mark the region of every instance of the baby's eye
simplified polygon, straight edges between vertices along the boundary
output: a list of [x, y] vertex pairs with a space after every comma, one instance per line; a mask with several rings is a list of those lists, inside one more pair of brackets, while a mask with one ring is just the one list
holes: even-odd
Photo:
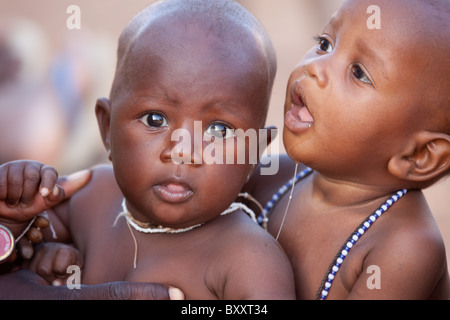
[[140, 118], [140, 121], [147, 125], [147, 126], [157, 128], [164, 127], [168, 126], [168, 122], [164, 116], [158, 113], [148, 113]]
[[364, 72], [361, 68], [361, 67], [357, 65], [353, 65], [351, 68], [351, 71], [354, 77], [359, 80], [365, 83], [372, 85], [372, 83], [371, 81]]
[[326, 38], [319, 36], [315, 37], [315, 40], [318, 41], [318, 45], [317, 46], [318, 50], [325, 52], [330, 53], [333, 51], [333, 48], [331, 44]]
[[213, 123], [207, 128], [205, 133], [215, 138], [222, 139], [226, 139], [234, 136], [234, 132], [232, 129], [225, 125], [220, 123]]

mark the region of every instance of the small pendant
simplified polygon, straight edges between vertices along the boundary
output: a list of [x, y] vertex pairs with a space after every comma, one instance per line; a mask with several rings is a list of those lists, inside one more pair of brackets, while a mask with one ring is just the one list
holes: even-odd
[[13, 252], [14, 248], [14, 237], [10, 231], [10, 230], [5, 227], [1, 225], [0, 226], [0, 263], [4, 262], [5, 261], [10, 257]]

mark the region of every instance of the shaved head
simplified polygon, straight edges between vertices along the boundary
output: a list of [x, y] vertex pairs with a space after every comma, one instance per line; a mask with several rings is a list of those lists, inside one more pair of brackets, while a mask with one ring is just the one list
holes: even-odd
[[[118, 54], [116, 73], [111, 92], [110, 98], [112, 102], [122, 90], [127, 88], [133, 81], [148, 75], [141, 71], [144, 65], [149, 70], [156, 72], [163, 62], [164, 55], [144, 55], [156, 47], [172, 52], [176, 49], [180, 51], [180, 59], [184, 59], [186, 56], [181, 45], [171, 39], [173, 28], [184, 33], [182, 40], [194, 43], [199, 39], [212, 39], [208, 44], [221, 47], [208, 57], [215, 61], [219, 60], [223, 65], [241, 63], [243, 68], [252, 68], [250, 72], [258, 73], [259, 80], [264, 82], [267, 98], [264, 103], [267, 110], [276, 70], [276, 55], [270, 39], [266, 31], [259, 21], [248, 11], [236, 2], [229, 0], [166, 0], [152, 4], [136, 15], [122, 33], [119, 39]], [[155, 34], [165, 34], [166, 41], [153, 41]]]

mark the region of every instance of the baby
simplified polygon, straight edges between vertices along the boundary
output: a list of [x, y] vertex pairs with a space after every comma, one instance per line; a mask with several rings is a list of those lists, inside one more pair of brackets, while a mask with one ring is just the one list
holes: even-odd
[[[450, 160], [450, 58], [450, 5], [448, 1], [393, 0], [363, 1], [350, 0], [343, 3], [317, 39], [318, 43], [303, 59], [292, 73], [288, 83], [285, 107], [284, 145], [290, 158], [300, 165], [295, 188], [288, 208], [290, 182], [277, 191], [293, 174], [292, 160], [282, 159], [280, 166], [283, 170], [276, 176], [258, 176], [257, 171], [246, 189], [267, 205], [266, 210], [269, 214], [269, 230], [279, 241], [293, 264], [298, 299], [448, 299], [450, 292], [445, 250], [442, 238], [421, 190], [449, 174]], [[367, 21], [374, 17], [368, 8], [374, 4], [379, 8], [380, 28], [369, 29]]]
[[[48, 211], [59, 241], [71, 242], [79, 249], [84, 259], [81, 283], [92, 284], [124, 280], [165, 283], [181, 289], [188, 299], [295, 299], [292, 269], [287, 258], [276, 241], [246, 214], [248, 208], [234, 202], [256, 166], [248, 162], [238, 165], [236, 150], [240, 144], [250, 151], [249, 142], [234, 132], [238, 129], [259, 131], [264, 125], [276, 68], [275, 56], [272, 45], [264, 29], [249, 12], [233, 1], [167, 0], [152, 5], [135, 17], [119, 38], [117, 69], [109, 99], [104, 98], [97, 100], [96, 113], [102, 138], [113, 166], [95, 166], [90, 183], [69, 200]], [[213, 145], [217, 151], [223, 149], [226, 158], [231, 140], [235, 164], [222, 164], [202, 159], [205, 150]], [[174, 141], [173, 134], [177, 129], [193, 137], [200, 124], [202, 141]], [[39, 191], [35, 187], [31, 199]]]

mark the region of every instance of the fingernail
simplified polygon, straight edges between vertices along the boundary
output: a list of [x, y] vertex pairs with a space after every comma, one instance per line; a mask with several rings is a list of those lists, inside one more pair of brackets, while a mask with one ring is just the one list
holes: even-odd
[[48, 188], [45, 187], [40, 189], [40, 193], [42, 197], [46, 197], [48, 196], [50, 192]]
[[63, 283], [61, 279], [56, 279], [52, 281], [52, 286], [62, 286], [63, 284]]
[[68, 180], [75, 180], [79, 179], [84, 178], [90, 173], [90, 170], [88, 170], [84, 169], [86, 170], [81, 170], [70, 175], [65, 178]]
[[59, 189], [57, 185], [55, 185], [52, 191], [53, 196], [57, 196], [59, 193]]
[[169, 287], [168, 291], [170, 299], [171, 300], [184, 300], [184, 296], [183, 292], [179, 289], [174, 287]]

